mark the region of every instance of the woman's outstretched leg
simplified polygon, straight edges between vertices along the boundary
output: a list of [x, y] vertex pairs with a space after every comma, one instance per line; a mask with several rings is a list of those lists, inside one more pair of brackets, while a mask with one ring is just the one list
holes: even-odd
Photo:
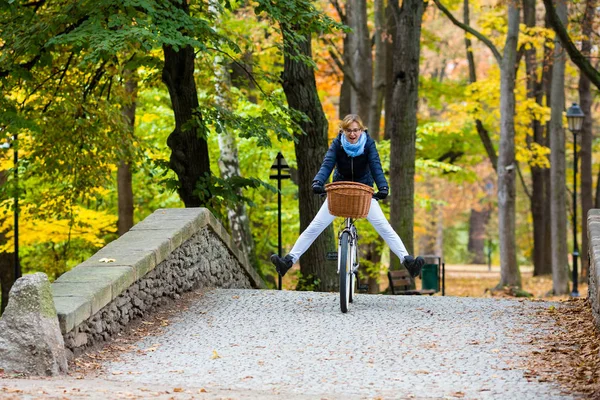
[[372, 198], [369, 212], [367, 219], [373, 226], [378, 233], [388, 245], [393, 253], [399, 258], [401, 263], [407, 268], [413, 277], [419, 274], [421, 269], [424, 264], [424, 259], [421, 257], [414, 258], [410, 255], [408, 253], [403, 243], [398, 234], [394, 231], [382, 211], [377, 200], [373, 199]]
[[271, 255], [271, 261], [276, 267], [277, 272], [282, 276], [284, 275], [310, 246], [326, 227], [332, 223], [335, 217], [329, 213], [327, 199], [326, 199], [318, 213], [307, 228], [299, 237], [289, 254], [282, 258], [275, 254]]

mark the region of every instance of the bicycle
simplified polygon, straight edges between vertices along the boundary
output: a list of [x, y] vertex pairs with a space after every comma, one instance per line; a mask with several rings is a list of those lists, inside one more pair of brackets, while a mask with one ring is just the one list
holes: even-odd
[[338, 236], [338, 255], [337, 272], [339, 276], [340, 308], [342, 313], [347, 313], [349, 304], [354, 301], [355, 289], [358, 283], [358, 269], [360, 265], [358, 254], [358, 233], [354, 222], [354, 218], [362, 218], [367, 217], [373, 195], [372, 187], [356, 182], [347, 182], [341, 181], [325, 185], [329, 199], [328, 204], [329, 212], [333, 215], [345, 218], [344, 225]]
[[340, 294], [340, 306], [342, 314], [348, 312], [348, 305], [354, 301], [355, 288], [358, 282], [357, 277], [359, 265], [358, 246], [358, 234], [352, 218], [345, 218], [344, 227], [338, 234], [338, 265], [337, 272], [339, 276]]

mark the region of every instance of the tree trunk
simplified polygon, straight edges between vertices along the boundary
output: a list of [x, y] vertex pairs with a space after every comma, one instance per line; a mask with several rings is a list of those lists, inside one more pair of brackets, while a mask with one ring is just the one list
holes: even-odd
[[[168, 136], [167, 143], [171, 150], [170, 167], [177, 174], [179, 181], [179, 187], [178, 192], [186, 207], [196, 207], [203, 206], [207, 199], [201, 199], [195, 192], [199, 179], [210, 177], [210, 164], [206, 134], [203, 127], [201, 115], [198, 110], [198, 104], [197, 90], [194, 78], [194, 65], [195, 55], [194, 48], [188, 46], [175, 50], [172, 46], [164, 45], [163, 50], [165, 59], [162, 74], [162, 80], [168, 88], [170, 96], [175, 119], [175, 130]], [[189, 14], [189, 2], [172, 2], [185, 12]], [[193, 124], [182, 127], [193, 119], [195, 120]]]
[[344, 51], [344, 56], [347, 65], [354, 75], [351, 99], [351, 113], [358, 114], [362, 119], [366, 126], [369, 126], [370, 107], [372, 91], [372, 76], [373, 72], [372, 67], [371, 41], [367, 24], [367, 13], [366, 0], [348, 0], [346, 9], [347, 23], [349, 27], [353, 29], [352, 33], [348, 34], [348, 46]]
[[[134, 212], [132, 180], [132, 174], [129, 160], [120, 160], [118, 167], [117, 175], [118, 193], [118, 234], [120, 236], [127, 232], [134, 224], [133, 216]], [[138, 82], [134, 76], [135, 72], [126, 68], [123, 76], [126, 78], [125, 89], [127, 96], [126, 102], [123, 108], [122, 113], [126, 121], [131, 137], [134, 133], [137, 91]]]
[[344, 76], [343, 81], [340, 87], [339, 108], [339, 120], [343, 119], [347, 115], [351, 113], [351, 106], [352, 88], [350, 83], [348, 79]]
[[501, 93], [500, 108], [501, 118], [500, 141], [498, 163], [498, 196], [499, 218], [499, 231], [501, 274], [499, 286], [521, 286], [521, 277], [517, 262], [515, 233], [516, 193], [516, 175], [514, 129], [515, 99], [514, 95], [516, 71], [516, 58], [520, 18], [518, 5], [511, 1], [508, 5], [508, 30], [501, 65]]
[[486, 226], [491, 214], [491, 209], [487, 207], [480, 210], [475, 209], [471, 209], [469, 225], [469, 233], [468, 250], [471, 254], [472, 257], [471, 262], [474, 264], [486, 264], [485, 244], [486, 234]]
[[[391, 215], [391, 225], [402, 239], [409, 253], [413, 253], [414, 196], [415, 148], [417, 121], [421, 24], [424, 11], [424, 2], [420, 0], [403, 0], [401, 7], [394, 1], [389, 2], [393, 7], [397, 27], [394, 39], [393, 68], [393, 79], [390, 83], [393, 87], [393, 93], [392, 102], [387, 104], [387, 110], [390, 114], [391, 153], [390, 157]], [[389, 264], [399, 266], [399, 260], [391, 255]]]
[[369, 114], [369, 133], [373, 139], [378, 141], [380, 136], [380, 131], [381, 115], [385, 93], [386, 80], [386, 44], [384, 38], [387, 33], [385, 27], [385, 13], [383, 0], [374, 0], [374, 14], [375, 30], [374, 34], [375, 40], [375, 55], [373, 71], [373, 88], [371, 96], [371, 102]]
[[[530, 162], [530, 167], [532, 178], [532, 191], [530, 202], [533, 224], [533, 254], [534, 276], [551, 273], [551, 265], [546, 255], [549, 254], [545, 241], [546, 234], [545, 229], [545, 220], [547, 216], [544, 211], [545, 203], [545, 193], [544, 168], [539, 168], [535, 162]], [[537, 80], [537, 51], [535, 46], [525, 50], [525, 57], [527, 80], [527, 96], [536, 100], [538, 104], [542, 105], [543, 97], [541, 86]], [[523, 8], [524, 22], [527, 27], [532, 28], [536, 26], [536, 0], [523, 0]], [[527, 137], [527, 144], [530, 149], [534, 143], [544, 146], [545, 142], [543, 128], [539, 120], [533, 120], [532, 125], [533, 135]]]
[[0, 255], [0, 285], [1, 293], [0, 314], [1, 316], [7, 305], [9, 297], [9, 293], [11, 288], [14, 283], [15, 279], [14, 272], [14, 253], [2, 252]]
[[392, 133], [392, 121], [393, 98], [395, 88], [394, 79], [394, 55], [397, 38], [396, 6], [395, 8], [396, 0], [392, 0], [387, 2], [386, 13], [387, 39], [385, 42], [385, 51], [386, 55], [385, 60], [385, 83], [386, 81], [384, 103], [385, 107], [384, 120], [384, 140], [390, 140]]
[[[306, 135], [299, 135], [295, 148], [298, 168], [298, 185], [300, 212], [300, 228], [303, 232], [308, 226], [322, 205], [322, 200], [313, 194], [311, 184], [323, 160], [328, 147], [328, 122], [319, 99], [316, 86], [314, 71], [311, 67], [299, 60], [293, 58], [296, 52], [290, 42], [290, 28], [282, 24], [282, 29], [284, 44], [284, 70], [282, 74], [282, 84], [288, 104], [291, 108], [305, 113], [309, 120], [299, 122]], [[314, 277], [320, 280], [318, 291], [331, 291], [336, 290], [338, 286], [336, 270], [326, 262], [326, 253], [335, 249], [333, 230], [331, 225], [318, 237], [301, 259], [301, 271], [304, 278]], [[310, 33], [304, 35], [305, 41], [297, 44], [298, 52], [307, 57], [312, 57]]]
[[[592, 152], [593, 130], [592, 106], [593, 100], [590, 81], [586, 74], [580, 73], [579, 90], [580, 106], [585, 115], [581, 133], [581, 146], [580, 150], [581, 164], [581, 201], [582, 213], [581, 224], [582, 244], [580, 253], [581, 255], [581, 273], [580, 277], [583, 281], [587, 280], [589, 268], [588, 252], [589, 240], [587, 233], [587, 216], [588, 212], [593, 206]], [[593, 25], [594, 11], [597, 5], [597, 0], [587, 0], [582, 25], [582, 31], [583, 35], [581, 51], [584, 56], [589, 57], [592, 48], [592, 44], [590, 38], [593, 33]]]
[[[551, 168], [546, 168], [541, 173], [543, 177], [544, 187], [544, 192], [543, 211], [545, 215], [543, 233], [544, 231], [543, 247], [544, 245], [543, 260], [540, 268], [538, 271], [539, 275], [552, 274], [552, 232], [551, 221], [552, 217], [551, 210], [552, 193], [551, 188]], [[554, 43], [547, 40], [544, 46], [544, 67], [542, 73], [542, 84], [546, 99], [546, 106], [551, 108], [552, 94], [553, 59]], [[550, 120], [545, 125], [545, 131], [542, 144], [550, 149]], [[545, 25], [547, 29], [551, 29], [546, 15], [546, 20]]]
[[[247, 255], [252, 265], [256, 265], [256, 260], [254, 248], [254, 242], [251, 233], [249, 220], [245, 204], [241, 202], [234, 207], [228, 207], [228, 219], [233, 241], [242, 252]], [[224, 179], [230, 179], [241, 175], [239, 166], [238, 151], [235, 138], [228, 129], [223, 126], [222, 131], [218, 137], [220, 152], [220, 156], [218, 162], [221, 175]], [[217, 81], [215, 84], [216, 88], [217, 104], [222, 107], [230, 107], [226, 98], [226, 89], [229, 85], [228, 71], [224, 66], [220, 64], [217, 57], [214, 67], [215, 75]], [[237, 195], [241, 195], [241, 190], [237, 190]]]
[[[7, 305], [9, 296], [9, 292], [15, 281], [15, 260], [14, 253], [4, 252], [0, 252], [0, 290], [1, 294], [0, 301], [0, 314], [1, 316]], [[7, 181], [7, 177], [8, 171], [0, 171], [0, 185], [5, 185]], [[7, 241], [5, 233], [0, 233], [0, 243], [6, 243]]]
[[[247, 256], [250, 262], [255, 268], [258, 266], [256, 261], [254, 241], [251, 233], [250, 224], [245, 203], [239, 202], [235, 207], [228, 206], [228, 217], [232, 238], [237, 247]], [[241, 176], [239, 164], [238, 151], [235, 137], [225, 125], [225, 124], [219, 121], [222, 130], [218, 137], [220, 152], [220, 156], [218, 162], [221, 175], [224, 179], [229, 179]], [[231, 109], [231, 102], [228, 94], [232, 85], [231, 76], [227, 67], [226, 60], [221, 56], [216, 56], [213, 63], [216, 104], [223, 109]], [[211, 3], [210, 10], [214, 14], [217, 25], [221, 21], [218, 5]], [[248, 83], [252, 81], [245, 79], [239, 83]], [[238, 190], [236, 194], [241, 195], [241, 190]]]
[[[339, 106], [338, 111], [340, 120], [352, 112], [352, 96], [353, 90], [350, 82], [350, 78], [342, 67], [342, 83], [340, 87]], [[342, 62], [347, 64], [349, 61], [347, 55], [350, 46], [351, 34], [345, 33], [343, 41], [343, 47]], [[347, 13], [343, 13], [343, 10], [339, 9], [338, 10], [342, 24], [348, 24]]]
[[[551, 158], [551, 187], [552, 195], [551, 199], [552, 249], [553, 292], [557, 295], [569, 293], [569, 275], [567, 240], [566, 184], [565, 137], [563, 126], [564, 94], [565, 53], [558, 38], [555, 38], [555, 44], [552, 83], [551, 115], [550, 128]], [[566, 4], [562, 1], [557, 1], [557, 11], [562, 21], [566, 21], [567, 13]]]

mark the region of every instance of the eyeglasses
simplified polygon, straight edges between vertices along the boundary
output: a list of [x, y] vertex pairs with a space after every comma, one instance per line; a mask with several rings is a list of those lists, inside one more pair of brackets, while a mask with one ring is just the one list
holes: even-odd
[[358, 133], [362, 132], [362, 129], [358, 128], [360, 129], [346, 129], [345, 132], [349, 134], [352, 133]]

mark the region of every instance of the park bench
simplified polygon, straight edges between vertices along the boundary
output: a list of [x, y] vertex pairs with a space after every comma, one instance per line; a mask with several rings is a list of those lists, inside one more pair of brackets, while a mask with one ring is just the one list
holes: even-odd
[[431, 263], [425, 264], [421, 273], [421, 278], [423, 282], [423, 289], [411, 289], [412, 279], [408, 271], [404, 268], [397, 270], [392, 270], [388, 271], [389, 287], [390, 293], [394, 295], [432, 295], [440, 291], [440, 271], [441, 269], [442, 295], [445, 295], [445, 266], [442, 262], [440, 256], [423, 256], [427, 260], [435, 260]]

